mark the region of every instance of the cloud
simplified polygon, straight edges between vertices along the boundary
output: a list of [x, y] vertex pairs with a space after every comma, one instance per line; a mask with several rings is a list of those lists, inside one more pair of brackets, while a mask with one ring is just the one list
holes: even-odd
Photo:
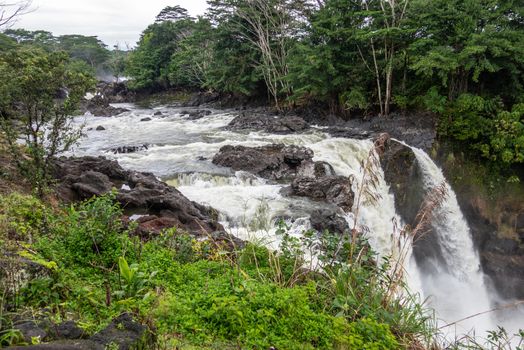
[[177, 4], [187, 9], [190, 14], [194, 16], [204, 14], [206, 7], [206, 0], [178, 0], [175, 4], [173, 1], [159, 0], [138, 1], [134, 0], [92, 0], [88, 1], [70, 0], [33, 0], [34, 11], [25, 15], [15, 24], [14, 28], [23, 28], [31, 30], [36, 30], [40, 29], [52, 32], [56, 35], [71, 34], [77, 34], [98, 36], [102, 40], [110, 47], [117, 43], [123, 44], [127, 43], [133, 46], [138, 40], [141, 32], [150, 24], [154, 22], [155, 17], [165, 6], [172, 6]]

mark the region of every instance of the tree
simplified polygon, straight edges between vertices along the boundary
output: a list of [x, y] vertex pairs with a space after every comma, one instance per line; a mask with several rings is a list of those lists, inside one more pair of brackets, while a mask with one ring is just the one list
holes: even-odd
[[493, 95], [500, 94], [506, 102], [510, 104], [524, 94], [524, 6], [521, 1], [513, 0], [496, 1], [492, 0], [415, 0], [412, 9], [412, 18], [414, 23], [423, 23], [417, 34], [417, 38], [410, 47], [411, 55], [411, 68], [418, 74], [418, 78], [428, 81], [451, 101], [466, 93], [486, 94]]
[[187, 10], [178, 5], [174, 5], [176, 6], [170, 6], [166, 7], [156, 16], [155, 23], [159, 23], [168, 21], [173, 22], [179, 21], [180, 20], [191, 19], [191, 18], [188, 14]]
[[57, 38], [59, 49], [68, 52], [71, 58], [81, 59], [96, 69], [102, 67], [108, 60], [110, 56], [110, 53], [105, 44], [95, 36], [71, 35], [62, 35]]
[[[71, 116], [74, 112], [80, 100], [90, 88], [94, 87], [94, 78], [68, 69], [69, 57], [63, 52], [47, 53], [37, 49], [12, 51], [0, 54], [0, 74], [3, 78], [0, 82], [0, 126], [6, 137], [15, 160], [22, 173], [26, 175], [39, 195], [43, 196], [45, 189], [49, 183], [49, 174], [52, 158], [70, 148], [81, 135], [81, 131], [73, 127]], [[22, 154], [17, 143], [19, 136], [24, 139], [27, 150], [27, 156]]]
[[189, 34], [179, 40], [176, 50], [171, 59], [169, 66], [169, 77], [170, 83], [174, 86], [181, 86], [193, 88], [210, 88], [212, 84], [210, 74], [211, 67], [214, 57], [213, 45], [214, 31], [209, 20], [200, 17], [195, 23]]
[[155, 23], [149, 26], [142, 34], [137, 47], [134, 51], [130, 53], [126, 71], [131, 78], [131, 86], [138, 89], [147, 88], [153, 89], [158, 88], [166, 88], [170, 87], [169, 74], [169, 67], [172, 56], [177, 50], [180, 40], [188, 36], [194, 24], [193, 20], [188, 18], [174, 22], [170, 21]]
[[112, 73], [117, 83], [119, 82], [120, 78], [124, 75], [127, 63], [127, 52], [120, 49], [120, 45], [116, 44], [111, 52], [111, 56], [107, 62], [107, 66]]
[[6, 2], [0, 1], [0, 29], [10, 26], [15, 23], [18, 18], [19, 17], [31, 11], [30, 8], [32, 0], [21, 0], [23, 1], [10, 2]]

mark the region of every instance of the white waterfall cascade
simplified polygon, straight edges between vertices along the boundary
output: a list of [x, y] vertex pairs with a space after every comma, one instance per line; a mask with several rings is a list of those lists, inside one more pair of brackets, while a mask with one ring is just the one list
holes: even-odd
[[[430, 297], [429, 301], [431, 306], [436, 310], [441, 326], [464, 319], [473, 315], [486, 312], [492, 309], [491, 302], [487, 288], [484, 282], [484, 275], [481, 269], [480, 260], [472, 240], [470, 229], [460, 208], [455, 193], [446, 180], [441, 170], [423, 150], [411, 146], [422, 172], [425, 189], [429, 191], [442, 183], [446, 185], [447, 196], [441, 206], [437, 209], [431, 224], [435, 232], [447, 266], [437, 266], [438, 274], [420, 271], [423, 294]], [[457, 323], [448, 329], [443, 330], [451, 336], [466, 333], [473, 329], [478, 333], [497, 328], [492, 314], [486, 313]]]

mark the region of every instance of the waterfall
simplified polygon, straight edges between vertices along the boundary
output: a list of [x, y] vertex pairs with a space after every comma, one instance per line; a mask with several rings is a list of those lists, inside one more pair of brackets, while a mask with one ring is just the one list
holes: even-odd
[[[473, 243], [469, 227], [459, 206], [455, 193], [446, 180], [441, 170], [423, 150], [411, 146], [416, 157], [419, 167], [422, 172], [425, 190], [429, 191], [442, 183], [446, 185], [447, 196], [441, 206], [437, 209], [431, 224], [444, 258], [444, 262], [433, 262], [438, 271], [418, 271], [422, 281], [422, 291], [424, 295], [430, 296], [430, 305], [437, 311], [437, 317], [441, 319], [441, 325], [460, 320], [479, 313], [485, 312], [491, 309], [491, 304], [488, 291], [484, 282], [484, 275], [481, 269], [480, 260]], [[451, 336], [455, 332], [462, 334], [474, 328], [478, 332], [495, 329], [495, 323], [490, 314], [484, 314], [461, 322], [448, 330]]]

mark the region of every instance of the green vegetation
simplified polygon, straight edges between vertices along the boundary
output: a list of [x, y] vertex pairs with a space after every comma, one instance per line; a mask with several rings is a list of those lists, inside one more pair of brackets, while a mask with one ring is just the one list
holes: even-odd
[[[399, 306], [405, 297], [387, 296], [386, 289], [393, 285], [385, 265], [378, 267], [372, 260], [374, 255], [364, 241], [354, 246], [347, 240], [344, 248], [361, 252], [354, 263], [330, 259], [330, 272], [305, 272], [299, 263], [305, 261], [296, 241], [288, 236], [283, 226], [281, 232], [284, 236], [281, 254], [251, 243], [239, 251], [226, 251], [209, 241], [201, 242], [173, 229], [148, 242], [141, 242], [130, 235], [132, 228], [123, 227], [119, 219], [121, 212], [111, 194], [61, 209], [53, 209], [33, 197], [14, 194], [0, 197], [0, 222], [5, 223], [7, 216], [9, 229], [0, 231], [9, 251], [45, 266], [48, 272], [21, 285], [3, 284], [2, 305], [16, 306], [9, 312], [42, 314], [55, 321], [66, 317], [74, 319], [88, 332], [99, 330], [122, 311], [131, 311], [140, 319], [155, 327], [159, 341], [167, 348], [267, 348], [271, 346], [288, 349], [396, 349], [420, 342], [430, 329], [424, 312], [416, 303]], [[9, 334], [10, 313], [3, 309], [2, 335]], [[336, 247], [335, 236], [326, 235], [326, 246]], [[18, 337], [0, 337], [4, 343], [17, 343]], [[30, 205], [42, 209], [30, 213], [26, 210]], [[409, 307], [412, 318], [406, 317]], [[3, 268], [0, 276], [6, 277]], [[32, 228], [30, 237], [27, 228]]]
[[41, 30], [33, 31], [22, 29], [7, 29], [0, 33], [0, 48], [4, 51], [25, 48], [37, 48], [48, 53], [59, 52], [65, 52], [70, 59], [72, 65], [78, 67], [82, 67], [82, 71], [93, 75], [97, 74], [102, 75], [112, 74], [117, 79], [123, 75], [124, 70], [127, 59], [127, 51], [122, 51], [118, 45], [109, 50], [105, 44], [95, 36], [73, 35], [67, 35], [55, 36], [50, 32]]
[[[53, 157], [70, 148], [80, 136], [81, 131], [73, 127], [71, 116], [87, 91], [95, 85], [93, 77], [70, 66], [70, 60], [64, 52], [54, 52], [50, 53], [34, 48], [22, 48], [0, 54], [0, 129], [4, 134], [11, 153], [19, 169], [29, 180], [36, 191], [42, 196], [50, 180], [50, 162]], [[27, 149], [26, 155], [17, 143], [18, 138], [23, 138]]]

